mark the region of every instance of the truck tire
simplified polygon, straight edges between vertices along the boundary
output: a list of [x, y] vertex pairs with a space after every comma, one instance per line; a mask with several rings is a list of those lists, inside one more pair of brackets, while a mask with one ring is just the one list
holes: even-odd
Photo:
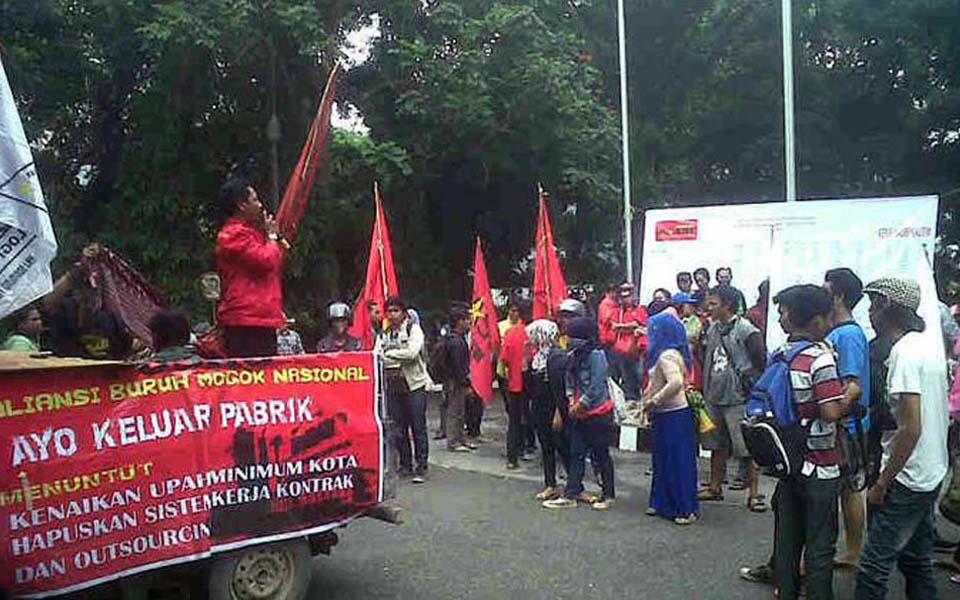
[[214, 559], [208, 575], [208, 591], [210, 600], [303, 600], [307, 593], [312, 573], [312, 560], [307, 539], [300, 539], [254, 546], [235, 551]]

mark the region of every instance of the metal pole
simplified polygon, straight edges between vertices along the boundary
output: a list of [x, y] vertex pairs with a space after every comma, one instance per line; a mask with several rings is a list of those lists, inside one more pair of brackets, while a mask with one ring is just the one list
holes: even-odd
[[626, 269], [626, 281], [633, 283], [634, 275], [633, 265], [631, 191], [628, 111], [625, 15], [623, 0], [618, 0], [618, 37], [620, 82], [621, 122], [623, 179], [623, 211]]
[[784, 148], [786, 191], [786, 202], [797, 200], [796, 183], [795, 142], [794, 99], [794, 90], [792, 16], [791, 0], [782, 0], [782, 32], [784, 129]]

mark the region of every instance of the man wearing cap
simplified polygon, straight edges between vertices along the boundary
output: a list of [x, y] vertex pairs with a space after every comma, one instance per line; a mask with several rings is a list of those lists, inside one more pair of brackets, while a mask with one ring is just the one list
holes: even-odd
[[340, 302], [334, 302], [328, 308], [327, 313], [330, 329], [328, 335], [321, 339], [317, 346], [317, 353], [354, 352], [362, 350], [362, 342], [348, 333], [351, 322], [351, 309], [347, 304]]
[[883, 278], [868, 284], [864, 289], [871, 301], [870, 320], [878, 334], [890, 340], [892, 347], [887, 363], [886, 395], [889, 412], [880, 411], [872, 424], [881, 430], [883, 451], [881, 473], [867, 493], [869, 519], [866, 543], [858, 567], [855, 599], [860, 600], [884, 599], [886, 595], [890, 572], [896, 563], [906, 582], [907, 599], [936, 600], [937, 590], [933, 575], [934, 506], [948, 468], [947, 435], [948, 421], [946, 369], [938, 348], [922, 335], [926, 325], [917, 313], [921, 298], [920, 286], [913, 280], [900, 278]]
[[647, 341], [646, 334], [647, 312], [644, 307], [635, 305], [633, 296], [635, 287], [630, 283], [623, 283], [620, 287], [620, 308], [613, 321], [612, 328], [616, 335], [612, 350], [612, 355], [616, 366], [613, 370], [615, 378], [622, 388], [627, 400], [640, 400], [641, 368]]

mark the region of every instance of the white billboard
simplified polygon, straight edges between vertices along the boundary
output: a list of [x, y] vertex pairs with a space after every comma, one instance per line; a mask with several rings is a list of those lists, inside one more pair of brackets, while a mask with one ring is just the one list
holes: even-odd
[[[765, 279], [770, 278], [772, 294], [796, 283], [821, 284], [828, 268], [849, 267], [866, 283], [882, 276], [905, 276], [918, 280], [924, 292], [922, 315], [928, 323], [928, 332], [940, 339], [939, 315], [931, 262], [935, 246], [938, 200], [936, 196], [826, 200], [661, 209], [646, 211], [640, 286], [641, 301], [648, 302], [656, 288], [676, 289], [675, 276], [680, 271], [691, 272], [700, 267], [709, 269], [712, 277], [718, 267], [730, 267], [733, 272], [733, 284], [744, 292], [748, 306], [756, 302], [758, 285]], [[771, 310], [768, 329], [768, 347], [773, 348], [784, 340], [775, 311]], [[855, 316], [872, 337], [867, 315], [868, 302], [864, 301], [856, 309]]]

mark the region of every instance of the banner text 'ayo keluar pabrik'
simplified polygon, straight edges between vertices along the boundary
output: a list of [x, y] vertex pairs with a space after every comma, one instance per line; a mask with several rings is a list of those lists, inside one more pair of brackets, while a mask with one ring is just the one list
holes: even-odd
[[0, 381], [0, 587], [19, 596], [37, 596], [77, 589], [121, 576], [263, 541], [322, 531], [336, 526], [382, 501], [382, 429], [377, 410], [377, 365], [371, 352], [178, 365], [106, 366], [5, 373]]

